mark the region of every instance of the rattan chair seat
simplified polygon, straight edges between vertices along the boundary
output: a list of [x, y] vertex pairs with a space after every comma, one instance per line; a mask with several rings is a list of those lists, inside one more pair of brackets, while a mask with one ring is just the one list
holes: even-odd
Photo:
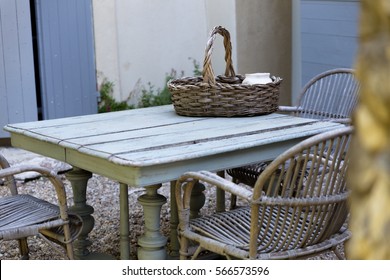
[[1, 216], [0, 223], [0, 232], [1, 232], [15, 228], [28, 226], [34, 224], [45, 222], [49, 220], [56, 220], [59, 216], [59, 207], [48, 202], [34, 197], [30, 195], [21, 194], [19, 195], [2, 198], [0, 198], [0, 212]]
[[254, 186], [258, 177], [260, 174], [266, 167], [269, 163], [270, 162], [261, 162], [259, 163], [231, 169], [227, 170], [227, 173], [238, 182], [245, 184], [249, 186]]
[[[11, 167], [6, 159], [0, 154], [0, 178], [8, 189], [11, 195], [0, 197], [0, 240], [18, 240], [19, 244], [21, 259], [29, 259], [29, 251], [26, 237], [39, 235], [52, 246], [52, 248], [62, 253], [63, 252], [56, 247], [65, 248], [66, 257], [70, 259], [74, 258], [73, 246], [72, 242], [79, 236], [82, 230], [82, 220], [80, 216], [70, 213], [68, 209], [65, 188], [60, 178], [52, 171], [41, 166], [23, 165], [16, 167]], [[54, 204], [34, 196], [27, 194], [19, 194], [15, 180], [14, 175], [20, 173], [34, 171], [48, 178], [55, 191], [58, 204]], [[53, 243], [60, 245], [54, 247]]]
[[[258, 216], [260, 221], [263, 225], [260, 229], [257, 252], [258, 252], [257, 259], [279, 259], [296, 258], [313, 254], [327, 250], [347, 240], [351, 237], [351, 233], [345, 226], [332, 234], [333, 236], [320, 242], [315, 239], [321, 237], [313, 235], [311, 239], [306, 237], [309, 232], [321, 232], [316, 227], [321, 225], [320, 223], [307, 227], [310, 222], [310, 217], [301, 217], [296, 225], [289, 226], [294, 220], [294, 213], [290, 210], [275, 208], [271, 210], [268, 208], [260, 208]], [[218, 213], [214, 215], [190, 220], [190, 231], [183, 231], [181, 236], [197, 240], [196, 235], [200, 238], [209, 238], [218, 242], [224, 249], [224, 254], [233, 255], [240, 251], [242, 258], [248, 258], [249, 254], [251, 211], [250, 207], [241, 207], [227, 212]], [[287, 238], [273, 239], [274, 232], [285, 231], [282, 235]], [[293, 250], [298, 247], [302, 249], [299, 250]], [[289, 231], [286, 229], [295, 229]]]
[[[9, 240], [21, 238], [39, 234], [41, 232], [46, 229], [45, 235], [49, 231], [56, 235], [64, 235], [62, 226], [70, 222], [60, 219], [60, 210], [58, 206], [41, 199], [25, 194], [18, 194], [18, 195], [0, 198], [0, 239]], [[69, 219], [71, 222], [70, 232], [71, 231], [72, 240], [78, 236], [81, 230], [82, 226], [81, 218], [69, 212]], [[63, 237], [60, 242], [65, 242]]]

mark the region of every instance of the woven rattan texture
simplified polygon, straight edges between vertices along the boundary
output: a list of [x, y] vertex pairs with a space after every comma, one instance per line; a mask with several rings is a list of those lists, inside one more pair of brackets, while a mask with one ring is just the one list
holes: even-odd
[[[282, 79], [279, 77], [271, 77], [273, 82], [265, 84], [258, 84], [250, 85], [242, 84], [244, 77], [241, 75], [236, 75], [232, 63], [230, 34], [225, 28], [218, 26], [212, 30], [206, 47], [203, 68], [203, 72], [201, 77], [185, 77], [168, 81], [168, 87], [172, 96], [172, 100], [176, 113], [180, 115], [202, 117], [202, 116], [221, 117], [250, 116], [268, 114], [274, 112], [278, 109], [279, 95], [279, 90]], [[224, 75], [215, 76], [211, 63], [211, 57], [214, 41], [217, 34], [223, 35], [224, 39], [226, 70]]]
[[31, 225], [36, 223], [40, 223], [55, 219], [59, 217], [59, 207], [48, 202], [34, 197], [30, 195], [20, 194], [21, 195], [16, 195], [2, 198], [0, 201], [0, 206], [2, 217], [0, 221], [0, 231], [9, 230], [13, 228], [17, 228]]

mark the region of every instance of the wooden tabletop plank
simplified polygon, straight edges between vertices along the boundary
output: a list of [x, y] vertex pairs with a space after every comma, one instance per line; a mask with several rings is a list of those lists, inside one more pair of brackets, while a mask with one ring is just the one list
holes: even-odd
[[179, 118], [175, 118], [172, 112], [167, 112], [167, 114], [154, 115], [150, 114], [144, 116], [140, 115], [121, 115], [113, 114], [107, 119], [96, 122], [77, 122], [65, 124], [61, 124], [48, 126], [36, 127], [33, 129], [26, 129], [31, 133], [35, 133], [39, 137], [40, 135], [45, 136], [49, 136], [55, 139], [69, 140], [70, 139], [95, 136], [104, 137], [108, 135], [125, 131], [133, 131], [146, 129], [154, 127], [163, 127], [168, 125], [180, 123], [201, 121], [201, 119]]
[[[41, 121], [25, 122], [21, 123], [9, 124], [5, 126], [5, 130], [11, 131], [15, 128], [20, 129], [32, 130], [45, 128], [56, 127], [60, 127], [70, 125], [92, 124], [97, 123], [108, 121], [120, 120], [129, 116], [137, 116], [141, 118], [144, 116], [149, 116], [165, 114], [171, 115], [175, 115], [172, 105], [166, 105], [164, 106], [152, 107], [146, 108], [127, 110], [120, 111], [107, 113], [95, 114], [62, 118]], [[191, 119], [197, 119], [196, 117]]]
[[240, 137], [247, 134], [260, 134], [271, 129], [279, 129], [283, 127], [287, 127], [293, 125], [301, 125], [313, 122], [307, 119], [286, 119], [282, 115], [278, 118], [274, 118], [271, 126], [268, 122], [262, 122], [246, 123], [243, 126], [243, 122], [232, 123], [228, 125], [220, 122], [216, 119], [211, 121], [206, 124], [201, 122], [180, 124], [163, 127], [159, 127], [128, 132], [122, 132], [113, 134], [106, 137], [96, 136], [67, 140], [62, 145], [71, 145], [75, 148], [79, 145], [85, 148], [102, 151], [114, 154], [143, 149], [144, 150], [150, 147], [154, 148], [162, 146], [169, 146], [184, 145], [188, 142], [198, 141], [209, 141], [223, 137]]
[[323, 131], [339, 128], [340, 124], [330, 123], [316, 123], [299, 126], [288, 127], [284, 129], [271, 131], [261, 134], [236, 135], [236, 137], [227, 137], [215, 139], [209, 139], [205, 141], [185, 142], [181, 144], [161, 146], [146, 145], [144, 149], [134, 149], [127, 152], [112, 153], [107, 150], [101, 149], [92, 149], [89, 147], [80, 147], [79, 152], [107, 159], [122, 165], [137, 166], [147, 166], [155, 164], [159, 164], [168, 163], [176, 161], [182, 161], [193, 158], [197, 158], [229, 152], [236, 150], [240, 150], [247, 149], [252, 147], [265, 145], [269, 143], [286, 141], [290, 139], [307, 137]]
[[[243, 118], [239, 119], [230, 119], [228, 121], [224, 118], [203, 119], [198, 119], [194, 121], [189, 121], [184, 117], [178, 118], [173, 122], [168, 123], [161, 119], [165, 116], [160, 116], [159, 124], [164, 123], [163, 125], [153, 126], [145, 124], [141, 128], [137, 126], [122, 125], [121, 130], [118, 130], [113, 133], [107, 133], [108, 141], [116, 141], [132, 139], [136, 139], [140, 137], [157, 136], [163, 136], [172, 133], [196, 133], [197, 131], [208, 132], [218, 129], [223, 130], [230, 129], [234, 131], [241, 128], [249, 130], [254, 126], [258, 126], [265, 127], [269, 123], [275, 123], [272, 125], [276, 125], [285, 121], [286, 116], [278, 114], [274, 114], [272, 118], [264, 119], [265, 120]], [[98, 135], [89, 135], [86, 137], [79, 137], [67, 139], [70, 142], [81, 145], [96, 144], [103, 140], [102, 133]], [[302, 122], [308, 122], [311, 120], [302, 119]], [[245, 128], [246, 125], [251, 128]], [[281, 118], [285, 120], [277, 120]], [[142, 123], [142, 120], [137, 120]]]

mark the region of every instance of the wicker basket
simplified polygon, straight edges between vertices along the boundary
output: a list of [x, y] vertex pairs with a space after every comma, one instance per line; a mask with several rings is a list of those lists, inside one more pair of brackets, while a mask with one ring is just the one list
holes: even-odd
[[[241, 84], [245, 77], [242, 75], [236, 75], [232, 64], [230, 35], [228, 31], [221, 26], [217, 26], [212, 31], [205, 50], [205, 57], [203, 65], [203, 75], [198, 77], [185, 77], [168, 81], [168, 87], [171, 93], [174, 107], [177, 114], [185, 116], [197, 116], [201, 117], [206, 116], [220, 117], [249, 116], [268, 114], [275, 112], [278, 108], [280, 82], [283, 80], [278, 77], [271, 77], [273, 82], [266, 84], [259, 84], [253, 85]], [[215, 77], [211, 64], [211, 55], [216, 34], [220, 34], [224, 37], [225, 57], [226, 66], [225, 75]]]

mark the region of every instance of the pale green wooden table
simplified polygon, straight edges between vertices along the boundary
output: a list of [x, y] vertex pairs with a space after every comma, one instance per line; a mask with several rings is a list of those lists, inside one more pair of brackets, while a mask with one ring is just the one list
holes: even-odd
[[[95, 257], [87, 248], [91, 243], [87, 236], [94, 227], [93, 208], [87, 204], [86, 197], [87, 182], [93, 172], [120, 182], [121, 258], [128, 259], [130, 250], [129, 243], [129, 215], [127, 189], [128, 185], [146, 188], [146, 193], [137, 199], [144, 209], [145, 233], [138, 240], [138, 259], [165, 259], [167, 238], [160, 233], [160, 207], [166, 202], [166, 198], [157, 192], [162, 183], [176, 180], [183, 172], [203, 170], [216, 171], [223, 170], [273, 158], [299, 141], [312, 135], [341, 127], [340, 124], [276, 114], [253, 117], [227, 118], [195, 118], [178, 116], [171, 105], [100, 114], [43, 121], [7, 125], [4, 129], [11, 133], [11, 141], [14, 146], [65, 162], [75, 167], [66, 176], [71, 181], [75, 204], [71, 209], [80, 214], [84, 222], [84, 231], [75, 244], [77, 256], [82, 259]], [[172, 243], [174, 253], [178, 250], [175, 238], [177, 219], [174, 199], [171, 203]]]

